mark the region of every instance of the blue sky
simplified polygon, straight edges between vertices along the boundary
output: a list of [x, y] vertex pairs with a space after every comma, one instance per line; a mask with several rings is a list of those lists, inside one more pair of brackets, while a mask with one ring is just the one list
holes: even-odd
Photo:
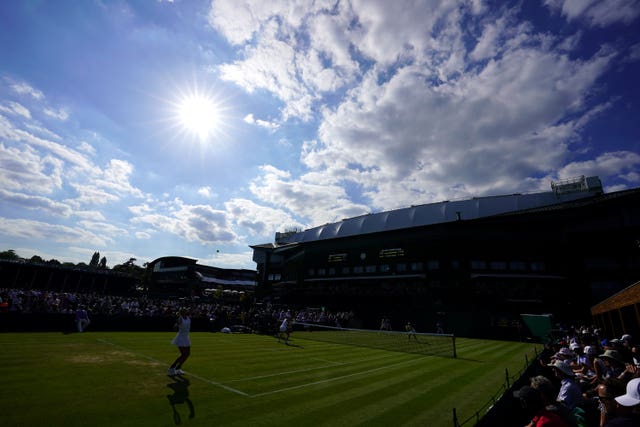
[[166, 255], [189, 256], [203, 264], [229, 268], [256, 268], [249, 245], [273, 242], [276, 231], [312, 227], [354, 216], [418, 204], [482, 196], [550, 190], [550, 181], [584, 175], [599, 175], [607, 193], [640, 185], [640, 0], [565, 0], [494, 2], [353, 0], [349, 1], [193, 1], [27, 1], [0, 2], [0, 250], [14, 249], [20, 256], [88, 263], [96, 250], [106, 257], [109, 268], [136, 257], [138, 265]]

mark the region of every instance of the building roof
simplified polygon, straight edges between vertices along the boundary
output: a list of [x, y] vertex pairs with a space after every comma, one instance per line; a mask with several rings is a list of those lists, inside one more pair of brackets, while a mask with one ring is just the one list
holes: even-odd
[[640, 303], [640, 281], [631, 285], [606, 299], [591, 307], [591, 314], [594, 315], [602, 314], [612, 310], [621, 309], [622, 307], [631, 306]]
[[533, 209], [554, 206], [569, 202], [595, 197], [602, 194], [602, 187], [598, 177], [581, 177], [552, 184], [552, 191], [526, 194], [515, 194], [498, 196], [478, 197], [464, 200], [440, 202], [415, 206], [345, 219], [341, 221], [312, 228], [296, 233], [276, 234], [276, 245], [315, 241], [416, 227], [463, 220], [469, 220]]

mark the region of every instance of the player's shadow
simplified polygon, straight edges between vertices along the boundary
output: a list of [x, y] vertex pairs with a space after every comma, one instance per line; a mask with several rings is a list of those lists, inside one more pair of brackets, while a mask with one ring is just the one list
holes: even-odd
[[195, 418], [195, 411], [194, 406], [189, 397], [189, 392], [188, 388], [190, 384], [189, 380], [183, 376], [174, 376], [170, 378], [175, 382], [167, 384], [167, 387], [173, 390], [174, 394], [172, 395], [167, 395], [171, 407], [173, 412], [173, 419], [175, 424], [177, 425], [181, 424], [181, 417], [176, 407], [178, 405], [186, 404], [189, 411], [189, 418]]
[[289, 342], [285, 344], [288, 345], [286, 346], [301, 348], [305, 348], [301, 345], [290, 342]]

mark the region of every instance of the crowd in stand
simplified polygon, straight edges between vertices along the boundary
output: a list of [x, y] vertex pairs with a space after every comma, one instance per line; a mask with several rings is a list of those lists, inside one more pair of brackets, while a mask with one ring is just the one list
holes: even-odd
[[640, 346], [631, 335], [625, 334], [618, 338], [606, 338], [601, 336], [601, 332], [595, 327], [568, 328], [567, 336], [551, 341], [540, 356], [539, 374], [530, 378], [529, 384], [519, 389], [514, 395], [520, 406], [525, 419], [529, 420], [527, 426], [586, 427], [612, 427], [631, 426], [640, 427]]
[[8, 289], [0, 288], [0, 312], [30, 313], [39, 314], [67, 314], [74, 317], [79, 308], [86, 310], [89, 317], [93, 315], [172, 318], [180, 307], [188, 304], [192, 319], [220, 320], [216, 323], [225, 326], [240, 325], [254, 329], [258, 318], [266, 319], [270, 323], [280, 322], [287, 316], [297, 322], [326, 324], [332, 326], [344, 324], [353, 317], [353, 312], [335, 312], [305, 308], [296, 310], [253, 304], [228, 304], [220, 302], [186, 300], [182, 299], [152, 298], [144, 295], [136, 296], [119, 296], [49, 291], [33, 289]]

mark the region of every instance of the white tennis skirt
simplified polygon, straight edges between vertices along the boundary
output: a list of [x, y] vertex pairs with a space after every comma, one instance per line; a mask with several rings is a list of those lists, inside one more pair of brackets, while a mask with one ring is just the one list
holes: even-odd
[[191, 341], [189, 335], [178, 333], [172, 341], [172, 344], [179, 347], [190, 347], [191, 345]]

